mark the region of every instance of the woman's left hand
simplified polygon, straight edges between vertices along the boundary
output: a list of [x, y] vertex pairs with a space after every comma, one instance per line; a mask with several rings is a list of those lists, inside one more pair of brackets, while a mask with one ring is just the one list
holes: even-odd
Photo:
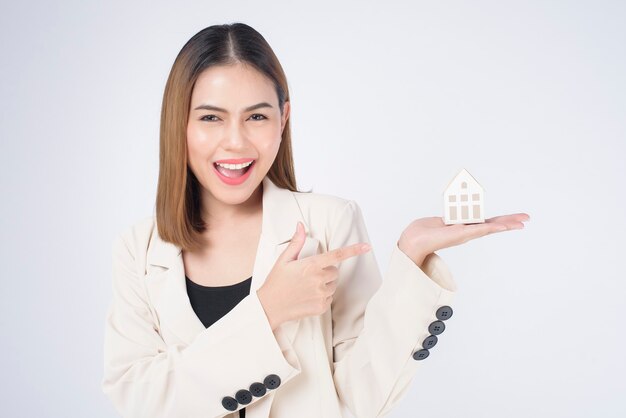
[[458, 245], [492, 233], [525, 228], [523, 222], [529, 220], [529, 215], [525, 213], [515, 213], [517, 214], [504, 215], [486, 219], [484, 223], [446, 225], [442, 217], [433, 217], [421, 218], [414, 221], [404, 230], [397, 244], [400, 249], [420, 267], [427, 256], [437, 250]]

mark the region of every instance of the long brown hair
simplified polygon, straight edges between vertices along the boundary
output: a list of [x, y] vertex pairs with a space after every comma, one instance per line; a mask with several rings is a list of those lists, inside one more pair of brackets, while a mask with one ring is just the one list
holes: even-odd
[[[190, 251], [201, 248], [204, 243], [201, 234], [208, 228], [201, 215], [200, 183], [188, 166], [186, 134], [193, 86], [201, 72], [212, 66], [221, 65], [248, 64], [273, 81], [278, 98], [279, 108], [282, 116], [284, 103], [289, 100], [289, 91], [285, 74], [274, 52], [261, 34], [251, 27], [243, 23], [232, 23], [207, 27], [196, 34], [184, 45], [173, 63], [164, 91], [161, 114], [159, 172], [156, 201], [156, 221], [160, 238]], [[290, 123], [289, 118], [283, 130], [281, 143], [275, 160], [266, 175], [279, 187], [298, 192], [295, 177], [292, 151]]]

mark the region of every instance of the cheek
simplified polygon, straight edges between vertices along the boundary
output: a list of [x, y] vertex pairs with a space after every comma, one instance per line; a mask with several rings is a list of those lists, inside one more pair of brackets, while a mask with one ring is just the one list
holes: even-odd
[[281, 138], [281, 128], [280, 124], [274, 124], [265, 131], [263, 137], [263, 142], [265, 146], [269, 149], [278, 148], [280, 144]]
[[187, 142], [188, 156], [190, 160], [196, 159], [203, 156], [203, 154], [206, 154], [209, 147], [207, 146], [208, 140], [207, 135], [202, 130], [195, 126], [189, 125], [187, 129]]
[[273, 134], [271, 135], [266, 135], [263, 139], [256, 141], [256, 147], [259, 151], [261, 153], [266, 156], [272, 156], [276, 154], [279, 148], [281, 139], [279, 135]]
[[187, 140], [188, 144], [192, 145], [201, 143], [204, 139], [204, 134], [200, 128], [196, 125], [192, 123], [190, 123], [187, 128]]

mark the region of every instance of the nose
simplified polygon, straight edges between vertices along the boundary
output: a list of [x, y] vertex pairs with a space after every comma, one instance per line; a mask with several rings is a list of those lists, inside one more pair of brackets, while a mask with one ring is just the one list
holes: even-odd
[[235, 149], [233, 150], [241, 149], [245, 147], [248, 141], [247, 134], [243, 126], [238, 123], [232, 122], [224, 132], [224, 137], [222, 141], [222, 144], [225, 149]]

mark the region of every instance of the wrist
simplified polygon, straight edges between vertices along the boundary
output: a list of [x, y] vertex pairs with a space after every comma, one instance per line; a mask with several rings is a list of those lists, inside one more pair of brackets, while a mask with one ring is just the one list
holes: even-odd
[[273, 331], [280, 325], [280, 321], [277, 318], [277, 316], [266, 298], [265, 292], [261, 286], [256, 292], [266, 316], [272, 330]]
[[423, 266], [424, 260], [425, 262], [426, 255], [422, 256], [420, 255], [412, 259], [419, 268], [421, 269]]
[[421, 269], [426, 258], [429, 254], [417, 253], [413, 253], [406, 251], [405, 247], [401, 241], [403, 240], [401, 238], [397, 243], [398, 248], [408, 257]]

